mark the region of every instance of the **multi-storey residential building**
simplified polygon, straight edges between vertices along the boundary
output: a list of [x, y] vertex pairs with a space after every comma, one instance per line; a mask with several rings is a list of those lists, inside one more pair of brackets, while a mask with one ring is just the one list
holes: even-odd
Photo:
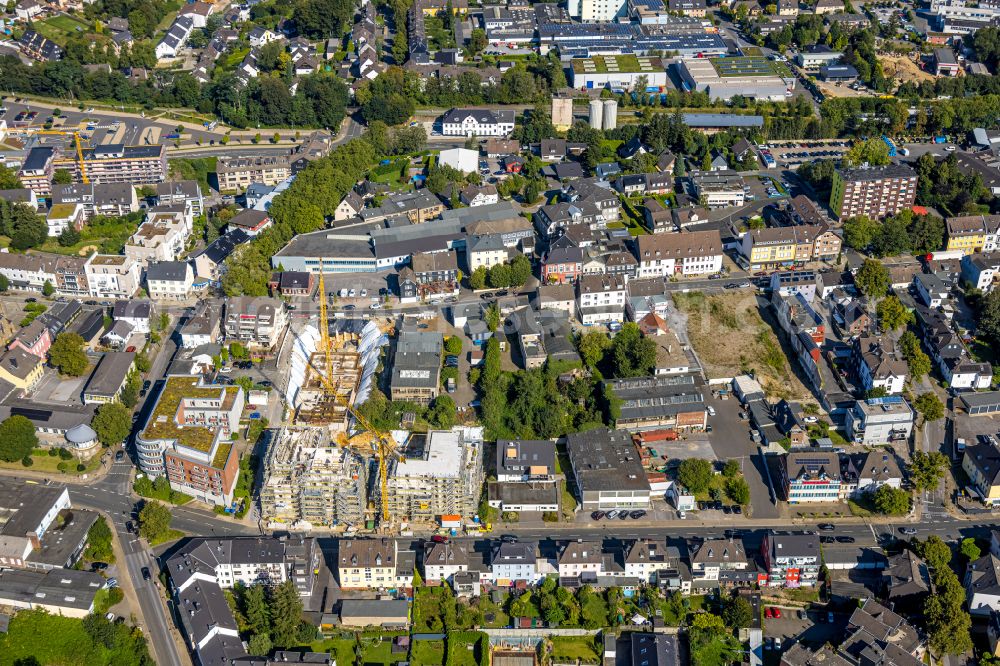
[[916, 172], [910, 167], [902, 164], [894, 164], [880, 167], [837, 170], [834, 175], [830, 201], [830, 208], [839, 218], [844, 219], [864, 215], [874, 219], [882, 219], [896, 214], [902, 210], [911, 207], [915, 201], [917, 178]]
[[150, 333], [150, 322], [153, 315], [153, 306], [149, 300], [135, 299], [115, 301], [112, 312], [112, 318], [115, 322], [124, 321], [130, 325], [133, 332], [144, 334]]
[[55, 165], [56, 148], [49, 146], [36, 146], [28, 152], [18, 172], [18, 178], [25, 187], [31, 190], [39, 197], [48, 197], [51, 193], [52, 178], [55, 170]]
[[974, 494], [986, 504], [995, 507], [1000, 505], [1000, 450], [994, 440], [988, 441], [978, 441], [967, 446], [962, 458], [962, 468], [968, 477], [970, 486], [975, 492]]
[[786, 454], [782, 473], [787, 501], [792, 504], [815, 502], [826, 503], [835, 503], [841, 499], [841, 470], [839, 454], [832, 451], [792, 451]]
[[507, 109], [461, 109], [457, 108], [451, 110], [444, 115], [441, 122], [443, 136], [459, 136], [476, 137], [481, 136], [506, 137], [514, 130], [514, 111]]
[[577, 283], [578, 299], [578, 314], [580, 322], [586, 325], [601, 324], [611, 322], [623, 322], [624, 318], [626, 295], [626, 279], [622, 276], [607, 274], [593, 274], [582, 276]]
[[601, 543], [580, 540], [566, 543], [559, 550], [557, 556], [558, 575], [560, 579], [578, 579], [587, 578], [594, 579], [603, 572], [603, 555]]
[[12, 348], [0, 355], [0, 379], [7, 381], [17, 389], [24, 391], [29, 391], [36, 386], [43, 376], [44, 368], [44, 363], [42, 359], [19, 348]]
[[464, 543], [457, 542], [429, 542], [426, 547], [423, 560], [424, 566], [424, 580], [431, 583], [452, 582], [455, 574], [469, 571], [470, 556]]
[[190, 217], [196, 217], [204, 214], [204, 202], [198, 183], [193, 180], [184, 180], [180, 181], [169, 181], [157, 184], [156, 189], [157, 206], [179, 204], [190, 210]]
[[[83, 161], [88, 181], [95, 183], [155, 184], [164, 180], [167, 170], [165, 147], [161, 144], [147, 145], [104, 144], [83, 150]], [[53, 161], [53, 170], [64, 169], [70, 172], [74, 182], [80, 183], [83, 179], [76, 152], [68, 149], [64, 151], [57, 151]]]
[[184, 250], [192, 228], [188, 223], [182, 211], [161, 211], [149, 213], [144, 221], [126, 243], [124, 249], [124, 254], [140, 263], [144, 268], [152, 262], [175, 261]]
[[662, 544], [656, 541], [645, 539], [636, 539], [625, 544], [623, 551], [624, 577], [633, 578], [645, 583], [652, 583], [657, 572], [677, 568], [679, 564], [679, 554], [676, 549], [664, 548]]
[[476, 512], [481, 493], [483, 479], [482, 458], [482, 428], [459, 428], [448, 431], [435, 430], [417, 438], [422, 442], [412, 442], [414, 453], [390, 464], [385, 500], [390, 508], [390, 514], [400, 520], [422, 523], [439, 522], [442, 516], [459, 516], [469, 520]]
[[744, 574], [750, 570], [750, 561], [747, 556], [741, 541], [737, 539], [731, 539], [711, 538], [689, 546], [689, 555], [692, 577], [697, 581], [703, 581], [711, 585], [726, 582], [738, 582]]
[[875, 398], [856, 401], [853, 407], [847, 411], [845, 421], [848, 438], [856, 443], [867, 445], [876, 445], [894, 441], [907, 440], [913, 430], [914, 412], [902, 396], [890, 396], [882, 398]]
[[231, 297], [226, 300], [223, 331], [227, 340], [237, 341], [243, 344], [254, 354], [266, 354], [274, 349], [289, 323], [283, 302], [277, 299], [262, 297]]
[[824, 225], [800, 225], [784, 227], [770, 227], [749, 231], [744, 235], [741, 247], [741, 253], [753, 271], [796, 266], [809, 261], [832, 260], [841, 252], [841, 239]]
[[695, 276], [716, 273], [722, 269], [723, 251], [722, 241], [718, 230], [711, 230], [639, 236], [636, 240], [636, 251], [638, 262], [638, 277], [654, 277]]
[[[252, 659], [240, 639], [236, 621], [227, 603], [223, 590], [239, 584], [248, 586], [259, 584], [271, 586], [290, 580], [301, 597], [308, 597], [312, 594], [322, 555], [314, 540], [296, 535], [291, 537], [203, 538], [191, 540], [169, 558], [165, 567], [168, 574], [177, 614], [188, 644], [200, 664], [219, 663], [241, 663]], [[272, 659], [266, 659], [261, 663], [324, 664], [330, 663], [317, 654], [277, 652]]]
[[946, 247], [947, 251], [961, 251], [966, 255], [978, 252], [994, 252], [997, 248], [997, 241], [1000, 230], [1000, 215], [972, 215], [946, 218], [947, 242]]
[[994, 251], [971, 254], [967, 254], [961, 258], [962, 279], [969, 282], [974, 288], [987, 293], [993, 290], [995, 281], [1000, 273], [1000, 254]]
[[466, 263], [470, 273], [481, 267], [488, 269], [493, 266], [505, 263], [510, 257], [511, 251], [505, 244], [500, 233], [468, 237], [466, 244]]
[[221, 307], [216, 303], [201, 301], [196, 308], [195, 313], [180, 327], [181, 347], [187, 349], [192, 349], [205, 344], [212, 344], [219, 340], [221, 320]]
[[95, 254], [88, 261], [85, 267], [86, 277], [91, 296], [103, 298], [131, 298], [140, 287], [141, 269], [140, 264], [133, 259], [123, 255], [107, 255]]
[[139, 209], [139, 203], [135, 188], [131, 183], [122, 183], [108, 182], [100, 183], [90, 182], [52, 186], [52, 198], [53, 204], [82, 204], [84, 208], [84, 216], [88, 219], [96, 215], [116, 217], [135, 212]]
[[441, 390], [439, 381], [443, 343], [443, 337], [440, 333], [411, 330], [405, 330], [399, 335], [390, 382], [390, 395], [392, 400], [410, 401], [426, 405], [435, 399]]
[[524, 581], [532, 585], [541, 578], [538, 569], [538, 545], [535, 541], [521, 541], [515, 542], [502, 541], [494, 547], [491, 557], [490, 563], [492, 579], [497, 586], [506, 587], [517, 581]]
[[582, 272], [583, 254], [583, 249], [576, 244], [569, 236], [563, 235], [550, 242], [548, 248], [542, 258], [541, 267], [541, 275], [543, 284], [564, 284], [574, 282]]
[[194, 275], [189, 263], [181, 261], [161, 261], [152, 263], [146, 269], [146, 280], [148, 295], [155, 300], [182, 300], [188, 297], [192, 290]]
[[620, 0], [571, 0], [567, 5], [567, 10], [570, 16], [584, 23], [613, 21], [619, 15], [624, 16], [626, 9], [626, 3]]
[[617, 509], [649, 509], [651, 491], [637, 451], [628, 431], [602, 428], [569, 435], [567, 439], [567, 449], [575, 480], [577, 494], [583, 511]]
[[135, 436], [140, 469], [152, 477], [166, 475], [171, 487], [213, 504], [228, 505], [232, 500], [232, 492], [239, 474], [238, 455], [229, 437], [237, 430], [245, 402], [243, 390], [237, 386], [204, 385], [198, 377], [171, 375], [165, 381], [143, 430]]
[[18, 348], [39, 358], [44, 359], [54, 339], [52, 333], [40, 319], [35, 319], [17, 333], [8, 345], [8, 349]]
[[897, 355], [894, 341], [887, 336], [862, 335], [854, 340], [853, 358], [861, 386], [866, 390], [877, 388], [884, 388], [888, 394], [900, 394], [903, 390], [908, 372], [908, 367], [905, 361]]
[[768, 578], [766, 585], [773, 587], [784, 587], [795, 588], [803, 586], [812, 586], [816, 584], [821, 564], [821, 558], [819, 537], [814, 534], [796, 533], [785, 533], [769, 530], [765, 535], [761, 549]]
[[396, 587], [397, 547], [395, 539], [350, 539], [340, 541], [338, 568], [338, 582], [342, 589], [388, 589]]
[[85, 221], [83, 204], [53, 204], [49, 209], [46, 218], [46, 223], [48, 230], [48, 236], [53, 237], [57, 237], [62, 234], [65, 230], [71, 228], [77, 231], [81, 230]]
[[289, 157], [285, 155], [269, 155], [267, 156], [233, 156], [219, 157], [216, 168], [220, 191], [243, 191], [252, 183], [261, 183], [267, 185], [277, 185], [291, 176], [291, 163]]
[[[360, 213], [360, 218], [366, 222], [379, 222], [397, 220], [407, 220], [412, 224], [420, 224], [440, 217], [445, 209], [444, 202], [433, 193], [424, 188], [414, 192], [406, 192], [390, 195], [383, 201], [381, 206], [363, 209]], [[390, 233], [382, 237], [387, 243], [395, 240]]]

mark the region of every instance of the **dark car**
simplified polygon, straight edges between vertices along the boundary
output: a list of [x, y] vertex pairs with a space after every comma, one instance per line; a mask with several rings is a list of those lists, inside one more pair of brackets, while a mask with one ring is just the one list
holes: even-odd
[[836, 540], [831, 536], [827, 536], [825, 535], [820, 537], [820, 542], [824, 544], [830, 544], [835, 543]]
[[732, 513], [732, 508], [728, 505], [724, 505], [726, 506], [723, 506], [722, 510], [725, 515], [728, 515]]
[[834, 531], [836, 528], [834, 524], [828, 523], [822, 523], [817, 526], [822, 531]]
[[839, 543], [849, 544], [855, 542], [855, 538], [850, 536], [837, 536], [835, 540]]
[[645, 516], [647, 512], [644, 510], [636, 510], [629, 514], [630, 518], [635, 519], [640, 519]]
[[33, 297], [28, 297], [25, 302], [28, 303], [33, 303], [37, 302], [37, 299]]
[[518, 537], [516, 535], [506, 534], [501, 536], [501, 541], [505, 543], [515, 543], [518, 541]]
[[627, 520], [629, 517], [629, 512], [627, 511], [622, 511], [618, 516], [619, 521], [620, 520]]
[[259, 382], [259, 386], [269, 387], [273, 386], [272, 382], [269, 380], [263, 380]]
[[734, 514], [741, 515], [742, 513], [742, 507], [739, 505], [733, 505], [732, 510]]
[[124, 458], [124, 451], [120, 450], [116, 452], [115, 457], [115, 462], [121, 462]]
[[602, 511], [595, 511], [591, 514], [591, 518], [596, 521], [598, 521], [602, 519], [606, 514]]
[[91, 566], [92, 571], [103, 571], [107, 569], [109, 565], [103, 562], [93, 562]]
[[152, 579], [151, 573], [148, 567], [142, 567], [141, 571], [143, 579], [147, 581]]
[[349, 304], [344, 306], [344, 310], [347, 311], [352, 311], [356, 309], [356, 306], [353, 304]]
[[134, 529], [134, 524], [132, 521], [128, 521], [125, 525], [126, 531], [129, 533], [133, 533]]
[[142, 389], [144, 390], [148, 390], [151, 386], [151, 381], [147, 380], [143, 382]]

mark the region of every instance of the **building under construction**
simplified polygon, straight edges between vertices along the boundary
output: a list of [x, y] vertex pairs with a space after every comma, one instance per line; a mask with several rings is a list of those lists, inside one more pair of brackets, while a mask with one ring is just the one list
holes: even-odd
[[364, 521], [367, 502], [368, 468], [369, 462], [351, 449], [338, 447], [331, 439], [330, 429], [326, 427], [282, 428], [272, 439], [265, 461], [262, 487], [260, 493], [262, 517], [265, 522], [293, 523], [302, 521], [317, 526], [359, 524]]
[[[326, 355], [321, 348], [311, 354], [302, 387], [299, 391], [295, 423], [302, 425], [325, 425], [337, 430], [346, 430], [348, 413], [346, 405], [354, 403], [362, 372], [362, 360], [358, 350], [359, 334], [352, 332], [338, 332], [331, 335], [331, 372], [326, 369]], [[326, 386], [323, 380], [324, 375], [333, 385], [333, 389]]]
[[467, 520], [476, 513], [483, 481], [482, 454], [483, 440], [481, 428], [458, 427], [448, 431], [431, 431], [425, 434], [413, 433], [405, 442], [402, 458], [391, 462], [386, 493], [389, 511], [394, 520], [421, 523], [438, 522], [443, 515], [458, 515]]

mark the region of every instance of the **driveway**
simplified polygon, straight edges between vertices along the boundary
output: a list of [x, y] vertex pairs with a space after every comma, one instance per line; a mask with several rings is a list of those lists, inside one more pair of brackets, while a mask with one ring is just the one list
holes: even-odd
[[715, 408], [716, 415], [708, 419], [714, 430], [709, 436], [714, 451], [717, 458], [724, 461], [734, 459], [739, 461], [751, 492], [752, 517], [756, 519], [779, 518], [781, 513], [778, 507], [772, 503], [763, 461], [749, 435], [749, 422], [739, 419], [741, 408], [739, 401], [732, 397], [727, 400], [711, 398], [709, 404]]

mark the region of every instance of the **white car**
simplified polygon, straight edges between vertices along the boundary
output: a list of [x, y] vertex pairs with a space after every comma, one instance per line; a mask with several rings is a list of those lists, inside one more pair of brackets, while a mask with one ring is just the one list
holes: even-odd
[[815, 416], [813, 416], [809, 415], [811, 416], [806, 416], [802, 419], [805, 423], [810, 424], [817, 423], [819, 419]]
[[707, 409], [709, 415], [714, 417], [716, 415], [716, 411], [714, 407], [708, 404]]
[[957, 148], [956, 147], [952, 145], [948, 145], [943, 149], [947, 152], [953, 152], [957, 150]]

